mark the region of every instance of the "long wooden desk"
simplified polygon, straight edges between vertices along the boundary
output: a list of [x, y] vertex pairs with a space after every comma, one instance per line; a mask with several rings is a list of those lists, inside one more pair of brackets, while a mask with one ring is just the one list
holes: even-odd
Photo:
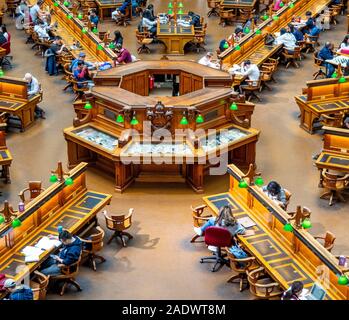
[[0, 178], [4, 179], [6, 184], [11, 182], [10, 177], [10, 173], [9, 168], [11, 164], [13, 159], [11, 154], [9, 150], [6, 145], [6, 139], [5, 137], [6, 133], [2, 131], [0, 131], [0, 167], [1, 165], [2, 169], [0, 172]]
[[[105, 21], [105, 17], [111, 17], [111, 12], [115, 10], [120, 7], [123, 3], [125, 1], [121, 0], [95, 0], [98, 9], [100, 21], [103, 22], [104, 19]], [[128, 9], [129, 9], [129, 13], [128, 17], [131, 21], [132, 19], [132, 6], [130, 5]]]
[[338, 277], [344, 270], [338, 264], [338, 260], [315, 240], [305, 229], [294, 228], [293, 232], [287, 232], [282, 228], [288, 221], [289, 215], [264, 194], [258, 186], [250, 186], [246, 188], [239, 188], [238, 184], [244, 174], [234, 165], [228, 165], [228, 171], [230, 178], [230, 188], [229, 192], [214, 195], [202, 198], [214, 213], [218, 214], [220, 208], [225, 205], [231, 205], [234, 216], [238, 218], [248, 216], [256, 225], [252, 227], [254, 235], [247, 236], [239, 235], [239, 239], [246, 248], [281, 286], [286, 289], [296, 280], [303, 282], [305, 288], [310, 289], [314, 282], [320, 283], [326, 290], [326, 299], [341, 300], [349, 300], [349, 287], [338, 285]]
[[306, 94], [296, 96], [295, 99], [301, 113], [300, 122], [300, 127], [311, 134], [314, 133], [314, 122], [318, 120], [321, 115], [328, 115], [341, 112], [344, 113], [349, 113], [349, 100], [348, 96], [349, 92], [349, 77], [346, 77], [346, 82], [342, 83], [339, 83], [338, 79], [327, 79], [306, 81], [307, 88], [302, 89]]
[[[186, 44], [194, 39], [195, 32], [194, 31], [194, 26], [192, 25], [188, 27], [183, 27], [175, 24], [172, 19], [169, 24], [160, 24], [160, 19], [157, 24], [157, 38], [165, 44], [166, 48], [166, 54], [175, 54], [184, 55], [184, 47]], [[190, 16], [184, 15], [177, 15], [178, 18], [185, 19]]]
[[43, 236], [58, 235], [57, 227], [61, 226], [65, 229], [74, 234], [80, 234], [85, 227], [94, 225], [96, 221], [96, 215], [104, 206], [110, 203], [111, 199], [111, 195], [88, 190], [87, 191], [85, 177], [86, 163], [82, 163], [69, 172], [74, 182], [72, 186], [67, 186], [62, 182], [57, 182], [52, 185], [26, 206], [26, 210], [18, 216], [22, 223], [20, 227], [13, 229], [10, 224], [0, 225], [0, 273], [4, 273], [7, 277], [12, 278], [17, 281], [21, 281], [39, 267], [52, 252], [48, 250], [42, 253], [39, 262], [25, 263], [24, 256], [21, 252], [24, 247], [33, 245], [39, 241]]
[[0, 112], [6, 112], [13, 116], [18, 117], [20, 123], [19, 125], [11, 124], [11, 126], [18, 127], [22, 131], [23, 131], [35, 122], [35, 107], [39, 102], [40, 98], [39, 94], [29, 99], [28, 97], [27, 90], [28, 83], [24, 80], [16, 78], [10, 77], [0, 77]]

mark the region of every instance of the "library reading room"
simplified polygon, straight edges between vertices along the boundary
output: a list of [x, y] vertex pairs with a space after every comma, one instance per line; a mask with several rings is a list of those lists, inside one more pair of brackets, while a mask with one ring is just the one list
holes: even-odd
[[349, 14], [347, 1], [341, 0], [0, 0], [0, 300], [326, 300], [349, 300], [349, 150]]

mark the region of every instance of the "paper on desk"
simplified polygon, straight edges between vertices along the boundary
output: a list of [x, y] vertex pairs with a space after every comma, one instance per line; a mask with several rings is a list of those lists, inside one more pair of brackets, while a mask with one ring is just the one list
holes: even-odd
[[248, 217], [243, 217], [236, 220], [244, 227], [247, 228], [249, 228], [256, 225], [256, 224], [253, 220]]
[[28, 256], [25, 256], [25, 263], [29, 263], [36, 262], [40, 261], [40, 256], [38, 255], [32, 255]]
[[45, 236], [41, 238], [35, 246], [37, 248], [44, 250], [50, 250], [55, 247], [59, 247], [61, 244], [61, 242], [59, 240], [55, 239], [50, 239], [49, 237]]
[[36, 262], [40, 260], [40, 256], [44, 251], [39, 248], [31, 246], [27, 246], [21, 251], [25, 256], [25, 263]]

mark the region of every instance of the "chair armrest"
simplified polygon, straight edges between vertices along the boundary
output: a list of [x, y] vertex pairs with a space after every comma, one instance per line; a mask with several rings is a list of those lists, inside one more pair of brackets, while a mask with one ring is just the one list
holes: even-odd
[[322, 236], [314, 236], [315, 239], [320, 239], [324, 240], [326, 238]]
[[18, 195], [21, 199], [23, 201], [25, 201], [25, 198], [24, 193], [27, 191], [29, 191], [29, 188], [24, 188], [26, 189], [21, 190]]

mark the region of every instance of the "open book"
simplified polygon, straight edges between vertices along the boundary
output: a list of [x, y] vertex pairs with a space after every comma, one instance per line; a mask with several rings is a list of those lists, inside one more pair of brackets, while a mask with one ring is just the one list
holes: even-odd
[[27, 263], [36, 262], [40, 261], [40, 255], [44, 252], [48, 250], [50, 250], [61, 245], [60, 241], [56, 239], [50, 239], [49, 237], [43, 236], [38, 242], [38, 243], [33, 246], [26, 246], [22, 251], [22, 252], [25, 256], [25, 262]]

